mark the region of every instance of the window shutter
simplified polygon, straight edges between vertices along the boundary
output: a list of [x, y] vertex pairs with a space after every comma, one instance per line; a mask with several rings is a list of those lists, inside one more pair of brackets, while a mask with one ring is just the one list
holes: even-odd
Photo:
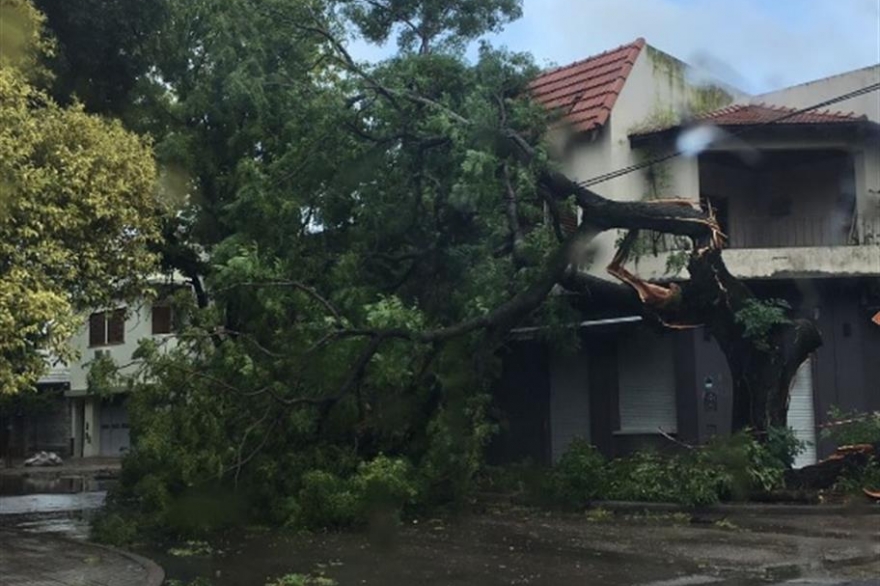
[[170, 306], [164, 305], [154, 305], [152, 308], [152, 334], [169, 334], [172, 330], [172, 310]]
[[90, 315], [89, 320], [89, 346], [98, 346], [106, 344], [106, 329], [105, 312], [98, 312]]
[[124, 343], [125, 317], [125, 309], [117, 309], [109, 313], [109, 317], [107, 331], [107, 344], [119, 344]]

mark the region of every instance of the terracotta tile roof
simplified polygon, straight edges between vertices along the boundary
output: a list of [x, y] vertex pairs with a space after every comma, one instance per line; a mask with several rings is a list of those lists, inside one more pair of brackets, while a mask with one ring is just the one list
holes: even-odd
[[[698, 117], [697, 120], [713, 123], [720, 126], [752, 125], [769, 123], [773, 122], [781, 124], [811, 124], [834, 123], [848, 123], [866, 119], [866, 116], [856, 116], [853, 112], [847, 113], [823, 111], [812, 111], [794, 114], [798, 110], [792, 108], [761, 104], [732, 105]], [[777, 120], [789, 114], [793, 115], [781, 120]]]
[[[866, 115], [859, 116], [852, 112], [848, 113], [824, 111], [813, 111], [796, 113], [797, 109], [760, 103], [758, 104], [741, 104], [728, 106], [696, 117], [689, 123], [709, 123], [719, 126], [747, 126], [769, 124], [833, 124], [858, 122], [867, 120]], [[681, 127], [684, 123], [643, 129], [632, 132], [629, 136], [641, 136], [650, 135]]]
[[530, 87], [534, 99], [542, 105], [563, 115], [563, 119], [572, 125], [575, 130], [585, 132], [602, 126], [607, 122], [612, 108], [640, 52], [645, 45], [645, 39], [639, 38], [634, 42], [583, 60], [543, 73], [531, 83]]

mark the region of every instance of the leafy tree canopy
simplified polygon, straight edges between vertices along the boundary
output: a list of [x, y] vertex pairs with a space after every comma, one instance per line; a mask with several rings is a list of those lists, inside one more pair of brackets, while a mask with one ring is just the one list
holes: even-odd
[[18, 20], [3, 20], [5, 28], [15, 26], [25, 40], [15, 42], [15, 51], [5, 52], [0, 67], [0, 198], [0, 324], [0, 392], [7, 393], [30, 388], [46, 366], [40, 350], [67, 356], [66, 341], [81, 321], [76, 312], [141, 292], [145, 276], [155, 269], [155, 256], [147, 249], [159, 236], [156, 219], [159, 208], [154, 190], [155, 168], [148, 142], [123, 130], [121, 126], [86, 114], [80, 107], [61, 108], [31, 84], [32, 75], [38, 71], [36, 53], [47, 46], [38, 40], [42, 17], [28, 5], [12, 0], [2, 0], [3, 14], [24, 15]]
[[[592, 292], [600, 285], [575, 269], [589, 264], [590, 239], [607, 229], [654, 230], [690, 238], [694, 243], [689, 269], [696, 282], [663, 310], [694, 311], [691, 323], [707, 323], [731, 340], [730, 352], [749, 356], [740, 369], [755, 371], [753, 359], [770, 365], [749, 389], [782, 379], [778, 348], [788, 321], [777, 320], [762, 329], [760, 352], [734, 315], [753, 296], [725, 270], [719, 252], [706, 244], [717, 225], [700, 210], [669, 204], [609, 201], [571, 181], [550, 161], [543, 144], [547, 113], [529, 101], [527, 87], [537, 70], [531, 58], [482, 44], [476, 62], [467, 62], [461, 48], [519, 15], [515, 0], [163, 0], [159, 41], [147, 67], [135, 66], [138, 110], [127, 122], [154, 134], [163, 188], [177, 195], [178, 213], [164, 222], [160, 250], [164, 265], [184, 272], [196, 288], [196, 303], [186, 295], [178, 296], [179, 343], [173, 352], [146, 341], [139, 352], [145, 366], [133, 382], [132, 421], [138, 437], [116, 497], [143, 514], [148, 525], [189, 531], [186, 500], [228, 490], [264, 519], [297, 525], [349, 522], [367, 511], [371, 493], [402, 506], [419, 507], [464, 499], [494, 428], [487, 416], [489, 392], [500, 368], [498, 353], [516, 324], [566, 325], [576, 318], [558, 288]], [[346, 50], [345, 39], [358, 34], [377, 43], [396, 37], [402, 51], [377, 65], [358, 62]], [[559, 217], [579, 205], [584, 221], [575, 231], [564, 231]], [[750, 401], [757, 419], [765, 418], [766, 402]], [[605, 283], [617, 293], [641, 306], [631, 291]], [[80, 43], [61, 40], [68, 53]]]

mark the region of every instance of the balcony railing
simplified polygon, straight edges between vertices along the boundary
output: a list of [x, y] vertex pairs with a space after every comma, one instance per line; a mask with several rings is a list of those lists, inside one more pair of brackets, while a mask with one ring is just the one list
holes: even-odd
[[830, 215], [819, 217], [796, 216], [780, 218], [754, 217], [732, 217], [728, 229], [728, 248], [778, 248], [852, 246], [857, 245], [880, 244], [880, 219], [852, 221]]

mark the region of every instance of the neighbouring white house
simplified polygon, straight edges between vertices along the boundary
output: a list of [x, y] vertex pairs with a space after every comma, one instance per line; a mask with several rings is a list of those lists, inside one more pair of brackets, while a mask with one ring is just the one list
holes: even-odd
[[[870, 320], [880, 305], [880, 64], [755, 97], [711, 79], [702, 72], [640, 40], [540, 75], [530, 86], [535, 99], [559, 116], [550, 140], [567, 174], [607, 198], [624, 201], [682, 198], [704, 205], [711, 202], [729, 239], [723, 258], [733, 274], [745, 280], [759, 296], [786, 299], [796, 313], [818, 320], [825, 344], [801, 369], [793, 385], [788, 424], [811, 446], [796, 464], [813, 463], [823, 450], [817, 431], [832, 406], [863, 411], [880, 409], [880, 328]], [[674, 445], [662, 433], [695, 443], [730, 431], [732, 385], [724, 356], [706, 331], [656, 331], [641, 323], [640, 318], [585, 300], [580, 354], [562, 358], [532, 339], [512, 348], [496, 397], [507, 433], [494, 448], [499, 459], [557, 460], [574, 437], [586, 437], [608, 456], [646, 447], [665, 449]], [[652, 254], [643, 254], [631, 268], [645, 278], [670, 281], [687, 277], [666, 264], [675, 242], [661, 237]], [[602, 234], [577, 262], [582, 269], [603, 278], [620, 233]], [[861, 94], [833, 102], [854, 92]]]
[[[127, 405], [128, 395], [125, 386], [108, 393], [95, 394], [89, 384], [89, 370], [96, 360], [110, 358], [119, 368], [119, 374], [132, 374], [139, 365], [133, 356], [143, 339], [152, 338], [161, 342], [161, 348], [168, 350], [176, 345], [173, 310], [167, 296], [159, 295], [155, 301], [144, 301], [129, 305], [119, 304], [95, 311], [85, 317], [83, 326], [70, 342], [80, 357], [69, 365], [69, 389], [65, 394], [69, 401], [70, 419], [71, 455], [75, 457], [121, 456], [130, 448], [131, 442]], [[159, 291], [168, 291], [182, 284], [169, 278], [156, 280], [154, 284]]]

